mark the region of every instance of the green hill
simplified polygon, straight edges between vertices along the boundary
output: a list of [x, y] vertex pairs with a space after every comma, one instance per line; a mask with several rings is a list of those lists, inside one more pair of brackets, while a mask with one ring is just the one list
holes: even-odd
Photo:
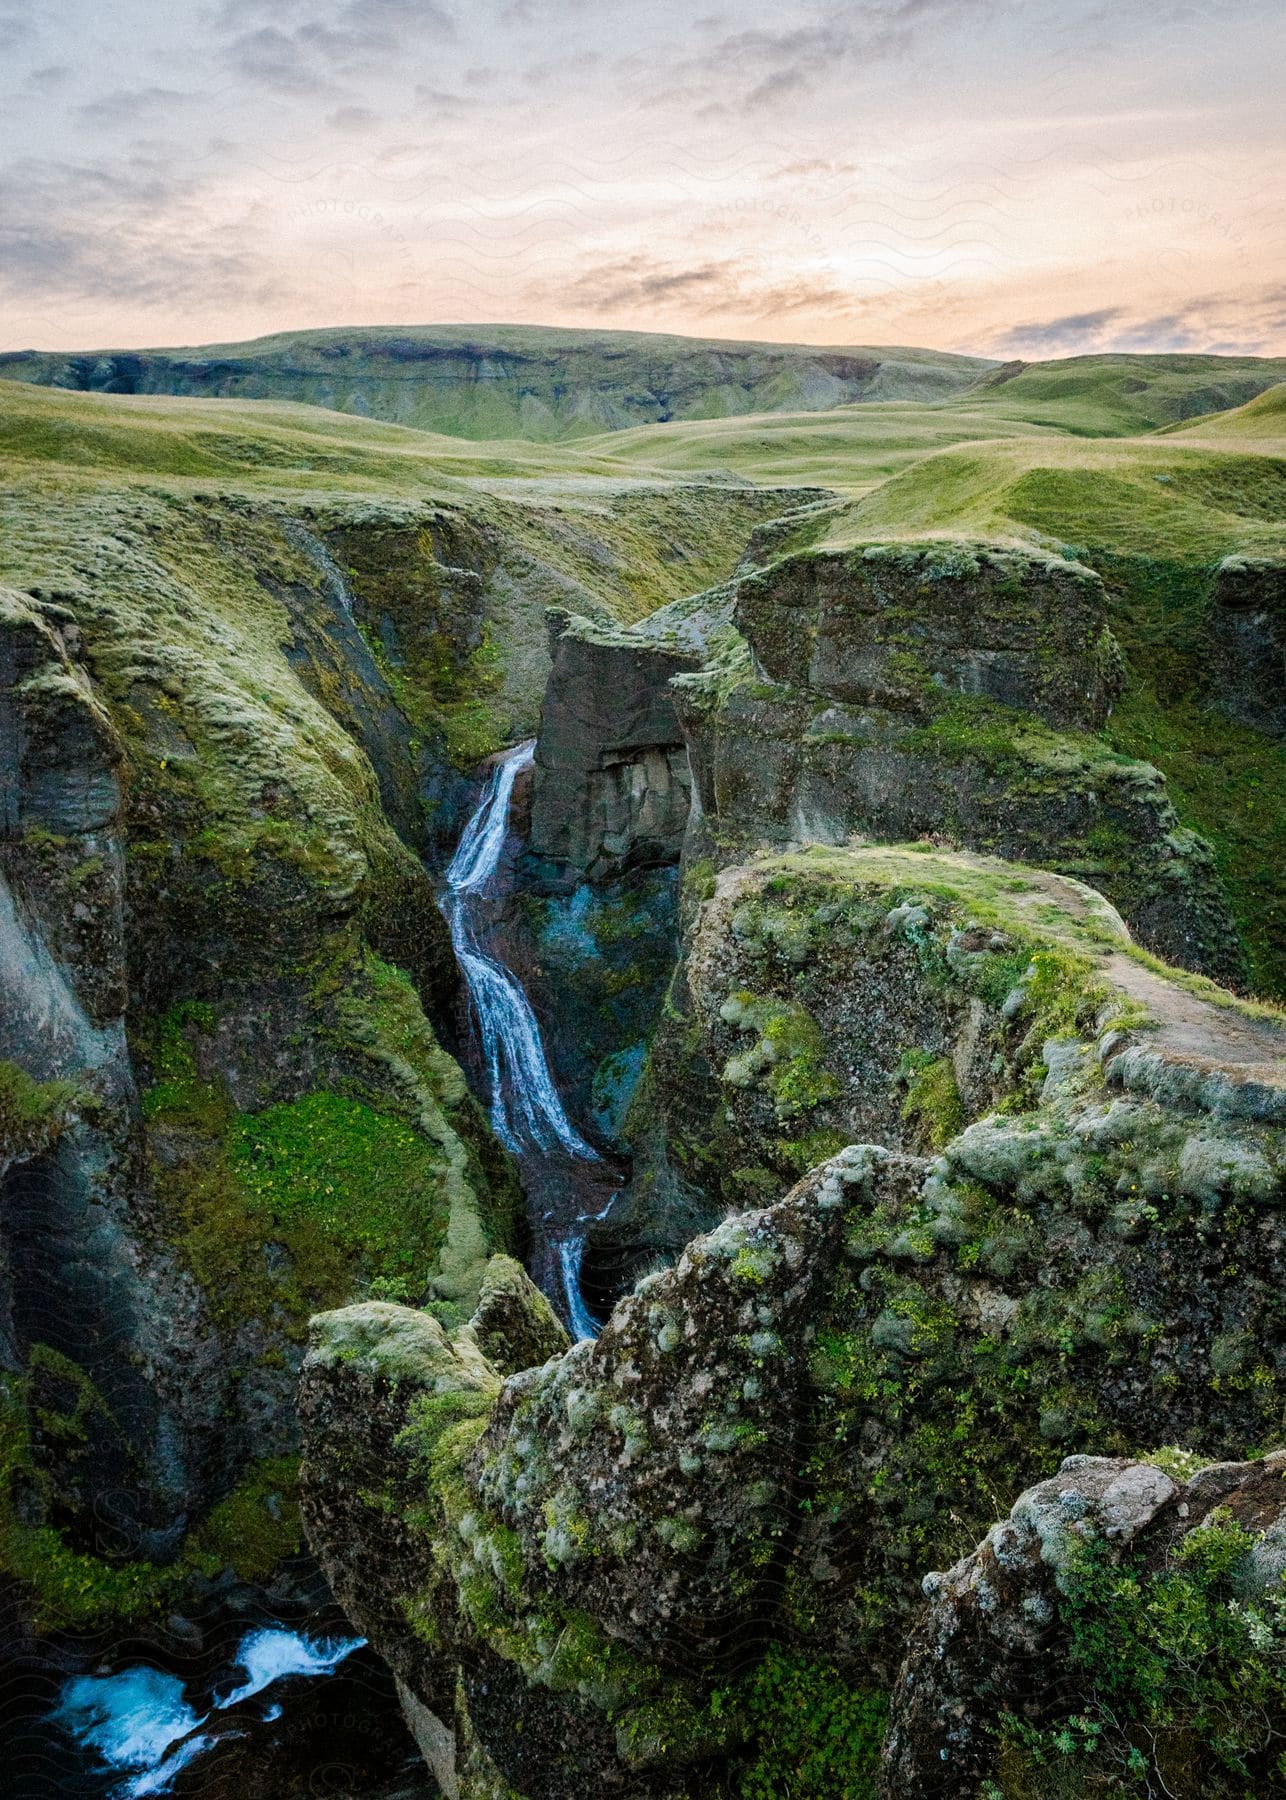
[[1184, 422], [1166, 429], [1165, 435], [1198, 434], [1203, 438], [1219, 438], [1233, 437], [1245, 440], [1275, 440], [1286, 447], [1286, 380], [1268, 389], [1243, 405], [1213, 416]]
[[464, 437], [555, 440], [677, 418], [714, 418], [760, 411], [824, 410], [846, 402], [901, 399], [938, 400], [960, 391], [993, 365], [986, 359], [914, 349], [777, 345], [632, 333], [496, 325], [339, 329], [282, 334], [235, 345], [64, 353], [14, 352], [0, 357], [0, 376], [57, 387], [128, 394], [292, 400]]
[[1286, 381], [1286, 359], [1207, 355], [1144, 355], [1110, 354], [1079, 357], [1046, 363], [1011, 363], [983, 375], [970, 398], [971, 405], [1010, 419], [1048, 425], [1079, 436], [1128, 435], [1152, 430], [1245, 404], [1274, 384]]
[[[1047, 363], [999, 365], [985, 358], [900, 347], [808, 346], [510, 325], [335, 328], [279, 334], [241, 343], [189, 347], [71, 352], [18, 351], [0, 355], [0, 377], [78, 391], [297, 402], [466, 439], [554, 442], [668, 424], [674, 434], [656, 445], [661, 465], [683, 470], [734, 469], [758, 479], [833, 478], [844, 487], [854, 451], [879, 479], [910, 455], [964, 439], [1042, 429], [1092, 436], [1136, 433], [1237, 406], [1286, 378], [1286, 360], [1207, 356], [1091, 356]], [[886, 422], [844, 422], [837, 437], [813, 432], [820, 415], [853, 408], [888, 416]], [[653, 451], [640, 441], [631, 454], [650, 462]]]

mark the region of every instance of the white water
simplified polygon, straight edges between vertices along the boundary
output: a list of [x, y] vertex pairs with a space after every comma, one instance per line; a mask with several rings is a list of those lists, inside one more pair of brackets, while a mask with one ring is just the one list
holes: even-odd
[[124, 1795], [140, 1795], [161, 1790], [142, 1784], [164, 1767], [170, 1747], [193, 1732], [203, 1722], [185, 1699], [183, 1683], [176, 1677], [146, 1666], [137, 1666], [106, 1677], [79, 1676], [67, 1682], [52, 1716], [55, 1723], [96, 1755], [108, 1770], [129, 1773], [133, 1777], [118, 1790]]
[[449, 898], [446, 912], [457, 957], [464, 974], [488, 1072], [491, 1094], [491, 1119], [498, 1138], [512, 1151], [534, 1150], [546, 1154], [559, 1147], [573, 1157], [597, 1161], [597, 1154], [571, 1124], [554, 1084], [535, 1015], [525, 993], [510, 971], [480, 948], [471, 914], [471, 901], [484, 895], [496, 874], [507, 838], [509, 809], [516, 774], [532, 765], [535, 744], [527, 741], [498, 762], [447, 871]]
[[[508, 836], [510, 807], [516, 776], [533, 765], [535, 744], [528, 740], [499, 759], [447, 870], [448, 898], [445, 908], [457, 957], [463, 972], [489, 1075], [492, 1125], [501, 1141], [516, 1154], [556, 1155], [560, 1151], [576, 1159], [599, 1161], [597, 1154], [571, 1124], [553, 1081], [536, 1017], [523, 989], [510, 970], [480, 948], [473, 911], [494, 886]], [[558, 1241], [556, 1250], [569, 1323], [577, 1339], [597, 1336], [599, 1327], [582, 1299], [579, 1277], [585, 1242], [583, 1235]]]
[[[136, 1665], [106, 1676], [77, 1676], [66, 1683], [50, 1720], [97, 1757], [102, 1773], [123, 1778], [111, 1791], [122, 1800], [139, 1800], [166, 1793], [179, 1772], [217, 1741], [217, 1733], [198, 1731], [214, 1713], [246, 1701], [284, 1677], [329, 1675], [366, 1640], [358, 1638], [311, 1639], [280, 1627], [254, 1629], [242, 1637], [233, 1666], [246, 1678], [200, 1716], [194, 1709], [179, 1678], [146, 1665]], [[280, 1716], [281, 1707], [274, 1703], [264, 1714], [266, 1721]]]
[[241, 1640], [235, 1665], [244, 1671], [246, 1680], [216, 1705], [227, 1708], [258, 1694], [277, 1680], [290, 1675], [318, 1676], [332, 1674], [342, 1661], [365, 1642], [359, 1638], [310, 1639], [280, 1627], [254, 1629]]
[[564, 1292], [572, 1334], [577, 1341], [599, 1336], [600, 1326], [588, 1310], [583, 1299], [580, 1286], [580, 1273], [586, 1241], [584, 1236], [560, 1240], [557, 1247]]

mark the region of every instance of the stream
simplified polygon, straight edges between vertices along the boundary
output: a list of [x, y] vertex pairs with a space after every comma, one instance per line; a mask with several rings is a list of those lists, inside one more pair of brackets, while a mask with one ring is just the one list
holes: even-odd
[[576, 1339], [598, 1336], [600, 1326], [585, 1304], [579, 1280], [587, 1226], [610, 1209], [617, 1185], [612, 1171], [569, 1120], [550, 1068], [536, 1015], [517, 976], [496, 954], [495, 928], [513, 891], [514, 835], [509, 827], [515, 780], [534, 765], [535, 740], [522, 743], [497, 760], [447, 871], [443, 908], [466, 985], [495, 1135], [518, 1159], [531, 1214], [533, 1275], [560, 1311]]

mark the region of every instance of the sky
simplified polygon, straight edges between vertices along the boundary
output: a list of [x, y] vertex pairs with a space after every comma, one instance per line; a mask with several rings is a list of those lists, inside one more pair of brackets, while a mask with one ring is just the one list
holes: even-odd
[[905, 344], [1029, 359], [1107, 349], [1286, 353], [1286, 7], [1278, 0], [855, 0], [849, 4], [750, 3], [708, 10], [694, 0], [72, 0], [0, 1], [0, 349], [202, 345], [315, 326], [507, 321], [831, 344]]

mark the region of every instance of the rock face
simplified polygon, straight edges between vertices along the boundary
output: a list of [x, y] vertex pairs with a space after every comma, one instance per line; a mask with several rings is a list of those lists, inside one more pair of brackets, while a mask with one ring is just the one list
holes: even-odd
[[1244, 971], [1237, 937], [1206, 846], [1179, 826], [1157, 770], [1110, 753], [1088, 729], [1102, 723], [1120, 680], [1119, 659], [1104, 620], [1102, 584], [1089, 571], [1022, 553], [906, 545], [788, 558], [741, 586], [736, 615], [754, 661], [739, 680], [711, 673], [679, 683], [679, 706], [707, 837], [692, 836], [690, 855], [706, 842], [726, 861], [763, 842], [843, 842], [855, 834], [889, 841], [925, 835], [1091, 880], [1119, 909], [1140, 940], [1170, 960], [1235, 983]]
[[[260, 1570], [299, 1541], [288, 1516], [294, 1385], [307, 1313], [379, 1280], [422, 1293], [459, 1321], [474, 1308], [487, 1255], [516, 1239], [517, 1184], [424, 1009], [451, 1035], [459, 992], [449, 941], [417, 850], [423, 766], [411, 726], [352, 618], [353, 596], [310, 528], [238, 505], [65, 495], [48, 500], [42, 530], [20, 516], [5, 544], [30, 586], [0, 593], [0, 1003], [5, 1059], [0, 1065], [5, 1475], [0, 1488], [0, 1554], [42, 1625], [94, 1625], [148, 1613], [227, 1562]], [[214, 1550], [221, 1502], [265, 1537]]]
[[[844, 552], [791, 550], [789, 537], [756, 552], [780, 554], [766, 569], [746, 565], [736, 582], [620, 633], [560, 621], [542, 718], [532, 848], [571, 879], [611, 877], [628, 865], [676, 858], [727, 865], [766, 845], [931, 838], [1088, 879], [1116, 905], [1139, 940], [1172, 961], [1236, 984], [1245, 976], [1244, 955], [1207, 844], [1179, 824], [1157, 769], [1110, 751], [1098, 735], [1124, 678], [1102, 581], [1086, 567], [1029, 552], [947, 543], [867, 546]], [[1263, 653], [1258, 650], [1232, 692], [1264, 688]], [[1233, 623], [1222, 637], [1226, 653], [1245, 662]]]
[[[792, 1011], [812, 974], [814, 1004], [842, 985], [853, 1003], [847, 1044], [873, 1020], [876, 1043], [924, 1040], [934, 1078], [918, 1099], [940, 1125], [943, 1063], [981, 1082], [974, 1105], [1004, 1103], [963, 1129], [963, 1106], [932, 1156], [866, 1143], [821, 1163], [776, 1205], [732, 1216], [620, 1301], [601, 1336], [516, 1375], [461, 1373], [480, 1338], [476, 1323], [371, 1395], [353, 1333], [423, 1331], [416, 1314], [335, 1314], [317, 1322], [304, 1378], [309, 1532], [340, 1590], [365, 1577], [382, 1616], [418, 1622], [415, 1648], [400, 1625], [389, 1639], [412, 1691], [454, 1729], [460, 1795], [564, 1796], [734, 1793], [786, 1726], [765, 1698], [763, 1659], [788, 1651], [821, 1730], [842, 1696], [891, 1685], [923, 1605], [922, 1577], [962, 1553], [994, 1519], [997, 1493], [1051, 1474], [1069, 1453], [1123, 1457], [1138, 1443], [1178, 1442], [1209, 1458], [1270, 1435], [1281, 1417], [1283, 1230], [1281, 1029], [1201, 999], [1127, 956], [1109, 912], [1082, 891], [928, 852], [822, 852], [724, 880], [707, 909], [711, 940], [693, 953], [713, 991], [753, 966], [759, 985], [681, 1036], [727, 1033], [722, 1079], [749, 1147], [768, 1149], [778, 1104], [843, 1099], [839, 1012], [807, 1039]], [[419, 1547], [385, 1587], [383, 1542], [410, 1528]], [[825, 1762], [813, 1766], [820, 1792], [842, 1792], [856, 1765]], [[364, 1420], [384, 1407], [399, 1457], [369, 1437]], [[954, 1035], [980, 999], [974, 1040]]]
[[[136, 1094], [123, 1021], [126, 999], [121, 739], [92, 691], [74, 618], [66, 607], [37, 607], [27, 595], [0, 588], [0, 1017], [4, 1027], [0, 1085], [0, 1366], [11, 1375], [24, 1370], [34, 1344], [43, 1354], [31, 1376], [37, 1401], [56, 1415], [68, 1401], [68, 1368], [97, 1399], [82, 1406], [80, 1442], [49, 1432], [49, 1472], [68, 1506], [87, 1506], [105, 1490], [116, 1493], [114, 1527], [161, 1546], [176, 1474], [159, 1435], [162, 1406], [129, 1350], [145, 1334], [150, 1297], [134, 1261], [125, 1199], [139, 1172], [130, 1129]], [[0, 1520], [13, 1500], [2, 1497]]]
[[678, 862], [687, 825], [691, 784], [685, 742], [675, 713], [670, 678], [699, 667], [697, 657], [621, 632], [597, 630], [588, 622], [554, 612], [550, 620], [551, 674], [541, 715], [530, 843], [531, 852], [575, 876], [601, 881], [620, 876], [633, 867]]
[[1278, 738], [1286, 734], [1286, 567], [1278, 562], [1238, 559], [1228, 559], [1218, 570], [1209, 625], [1211, 687], [1220, 708], [1241, 723]]
[[1120, 685], [1120, 655], [1107, 627], [1107, 605], [1102, 583], [1091, 571], [1058, 559], [960, 545], [928, 548], [871, 546], [860, 552], [805, 555], [739, 584], [734, 620], [750, 645], [758, 678], [849, 705], [894, 709], [912, 707], [928, 690], [991, 701], [1032, 715], [1048, 725], [1089, 731], [1104, 723]]
[[[1170, 1793], [1223, 1793], [1231, 1770], [1179, 1740], [1197, 1721], [1182, 1712], [1197, 1696], [1184, 1688], [1184, 1661], [1209, 1655], [1211, 1695], [1224, 1673], [1201, 1633], [1213, 1620], [1250, 1661], [1256, 1648], [1279, 1659], [1286, 1636], [1282, 1607], [1286, 1546], [1286, 1452], [1276, 1451], [1260, 1461], [1212, 1463], [1183, 1478], [1182, 1470], [1200, 1459], [1169, 1454], [1168, 1468], [1144, 1461], [1086, 1456], [1066, 1458], [1055, 1476], [1026, 1491], [977, 1548], [944, 1574], [926, 1575], [927, 1611], [912, 1635], [894, 1694], [880, 1789], [891, 1800], [909, 1794], [978, 1794], [1003, 1763], [1012, 1779], [1025, 1757], [1016, 1733], [999, 1722], [1014, 1714], [1030, 1725], [1063, 1726], [1073, 1716], [1090, 1720], [1096, 1733], [1104, 1734], [1114, 1706], [1138, 1700], [1118, 1677], [1112, 1653], [1137, 1622], [1140, 1601], [1161, 1605], [1166, 1594], [1188, 1601], [1188, 1643], [1175, 1636], [1169, 1702], [1176, 1714], [1159, 1740], [1140, 1734], [1148, 1754], [1124, 1738], [1139, 1760], [1134, 1773], [1167, 1776]], [[1248, 1753], [1256, 1792], [1276, 1791], [1269, 1742], [1284, 1699], [1280, 1687], [1235, 1753]], [[1093, 1773], [1123, 1748], [1109, 1737], [1106, 1745], [1082, 1745]], [[1100, 1634], [1098, 1664], [1086, 1657], [1092, 1633]], [[1263, 1698], [1246, 1693], [1248, 1712]]]

